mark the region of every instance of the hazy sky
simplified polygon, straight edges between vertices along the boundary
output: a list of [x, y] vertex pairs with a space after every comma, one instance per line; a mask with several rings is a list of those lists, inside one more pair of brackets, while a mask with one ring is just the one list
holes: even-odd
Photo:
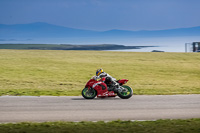
[[20, 24], [38, 22], [45, 22], [58, 25], [74, 28], [103, 31], [106, 30], [116, 29], [127, 30], [152, 30], [165, 29], [180, 28], [187, 27], [200, 26], [200, 0], [0, 0], [0, 24]]

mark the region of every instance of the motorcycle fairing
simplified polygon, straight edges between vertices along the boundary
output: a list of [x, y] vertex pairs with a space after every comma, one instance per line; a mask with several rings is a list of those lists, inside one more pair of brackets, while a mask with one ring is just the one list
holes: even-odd
[[108, 91], [107, 89], [107, 85], [105, 83], [101, 82], [98, 82], [94, 84], [93, 87], [97, 92], [97, 97], [107, 97], [107, 96], [111, 97], [115, 97], [116, 96], [114, 92], [115, 91]]

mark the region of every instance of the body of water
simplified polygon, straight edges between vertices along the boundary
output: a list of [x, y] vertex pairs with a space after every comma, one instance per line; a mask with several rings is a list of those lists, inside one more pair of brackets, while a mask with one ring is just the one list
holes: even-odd
[[[121, 37], [115, 38], [108, 38], [110, 37], [104, 38], [53, 38], [55, 39], [49, 38], [43, 38], [39, 40], [37, 39], [18, 40], [0, 41], [1, 44], [11, 43], [12, 44], [20, 43], [21, 44], [72, 44], [76, 45], [76, 44], [80, 45], [81, 44], [83, 45], [88, 44], [86, 45], [90, 44], [94, 45], [95, 44], [115, 44], [129, 46], [158, 46], [156, 47], [150, 47], [139, 49], [118, 50], [114, 50], [116, 51], [123, 51], [142, 52], [150, 52], [153, 50], [158, 50], [166, 52], [185, 52], [185, 43], [200, 42], [200, 36], [193, 36], [191, 37], [162, 37], [142, 38], [129, 38], [131, 37], [123, 38], [119, 38]], [[190, 46], [188, 46], [187, 51], [190, 51]]]

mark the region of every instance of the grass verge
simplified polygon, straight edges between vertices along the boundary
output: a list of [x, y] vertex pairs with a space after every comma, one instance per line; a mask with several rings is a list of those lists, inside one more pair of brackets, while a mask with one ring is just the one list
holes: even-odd
[[200, 94], [200, 53], [154, 53], [120, 52], [98, 51], [84, 51], [40, 50], [0, 50], [0, 95], [31, 95], [35, 96], [44, 95], [48, 95], [61, 96], [59, 95], [74, 96], [81, 95], [81, 91], [84, 87], [85, 83], [94, 75], [97, 68], [102, 68], [108, 73], [117, 79], [124, 78], [129, 79], [128, 85], [133, 88], [134, 94], [140, 95], [147, 94], [145, 95], [188, 94]]
[[108, 122], [106, 123], [102, 121], [96, 122], [55, 122], [33, 123], [27, 122], [12, 124], [13, 123], [4, 124], [0, 124], [0, 132], [3, 133], [36, 133], [34, 132], [41, 133], [95, 133], [106, 133], [110, 132], [117, 133], [125, 132], [140, 133], [199, 133], [200, 131], [200, 119], [189, 119], [187, 120], [168, 120], [146, 121], [133, 121], [135, 122], [127, 121], [119, 121], [121, 120]]

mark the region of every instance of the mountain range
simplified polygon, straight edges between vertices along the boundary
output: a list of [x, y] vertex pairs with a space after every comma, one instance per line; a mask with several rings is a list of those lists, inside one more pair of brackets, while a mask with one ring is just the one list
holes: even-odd
[[45, 38], [73, 38], [102, 37], [111, 37], [109, 38], [118, 37], [129, 37], [133, 38], [144, 37], [174, 37], [193, 36], [200, 36], [200, 26], [196, 27], [186, 28], [171, 29], [163, 30], [154, 30], [146, 31], [148, 30], [134, 31], [120, 30], [114, 29], [116, 30], [101, 31], [97, 31], [87, 30], [77, 29], [60, 26], [50, 24], [41, 22], [35, 22], [37, 23], [23, 24], [18, 24], [10, 25], [0, 24], [0, 41], [10, 40], [27, 39], [35, 39], [40, 38], [38, 39]]

